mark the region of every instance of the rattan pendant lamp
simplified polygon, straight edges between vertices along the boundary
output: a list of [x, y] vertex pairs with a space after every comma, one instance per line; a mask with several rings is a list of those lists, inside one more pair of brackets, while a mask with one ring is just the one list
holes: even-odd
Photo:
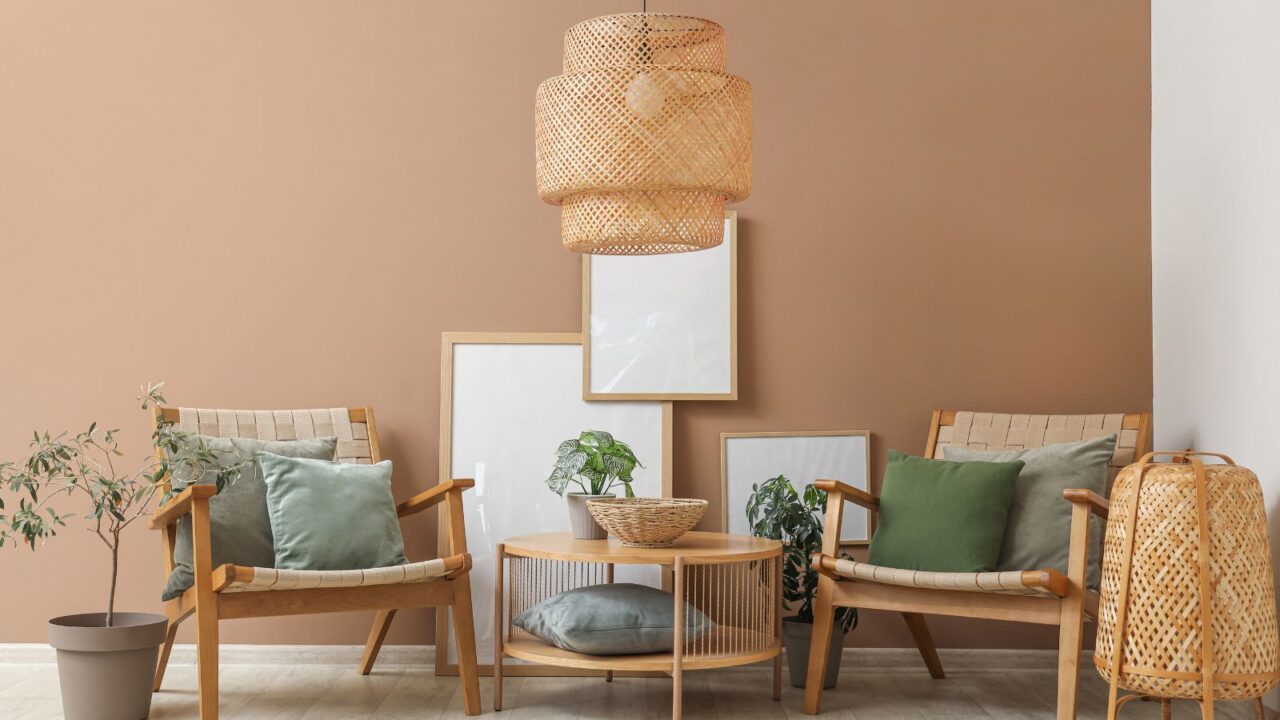
[[638, 255], [683, 252], [714, 247], [722, 242], [724, 204], [743, 200], [750, 194], [752, 171], [752, 117], [751, 86], [745, 79], [726, 73], [726, 36], [723, 27], [711, 21], [687, 16], [641, 12], [598, 17], [570, 27], [564, 38], [563, 74], [546, 80], [537, 89], [535, 108], [537, 185], [541, 200], [562, 207], [562, 240], [568, 249], [584, 253]]

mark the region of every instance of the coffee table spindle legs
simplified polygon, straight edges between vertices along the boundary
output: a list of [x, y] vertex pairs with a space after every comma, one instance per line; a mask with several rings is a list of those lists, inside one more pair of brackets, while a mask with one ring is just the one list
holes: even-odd
[[504, 545], [500, 543], [495, 546], [495, 565], [496, 569], [494, 615], [493, 689], [494, 695], [494, 711], [502, 711], [503, 652], [503, 637], [505, 629], [504, 616]]
[[674, 562], [674, 624], [673, 661], [673, 706], [672, 716], [673, 720], [680, 720], [682, 716], [682, 705], [683, 675], [682, 664], [685, 641], [685, 621], [686, 617], [685, 604], [685, 563], [683, 557], [677, 556]]

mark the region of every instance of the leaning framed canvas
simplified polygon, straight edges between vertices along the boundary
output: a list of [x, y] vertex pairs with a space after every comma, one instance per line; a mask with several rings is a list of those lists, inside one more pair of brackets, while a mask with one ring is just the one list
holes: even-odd
[[[721, 468], [723, 492], [723, 528], [729, 533], [751, 534], [745, 507], [753, 485], [784, 474], [798, 491], [818, 479], [833, 479], [870, 492], [870, 434], [866, 431], [813, 431], [809, 432], [757, 432], [725, 433], [721, 434]], [[840, 541], [847, 546], [868, 544], [873, 531], [873, 518], [869, 511], [857, 505], [846, 504]]]
[[[472, 594], [478, 652], [482, 671], [491, 672], [494, 627], [495, 544], [517, 535], [570, 530], [565, 500], [552, 492], [545, 482], [554, 465], [558, 444], [589, 429], [606, 430], [629, 444], [644, 467], [635, 469], [633, 487], [637, 496], [671, 496], [671, 403], [647, 401], [604, 403], [584, 401], [581, 394], [581, 336], [577, 333], [444, 333], [442, 340], [440, 415], [439, 478], [474, 478], [476, 487], [462, 494], [468, 549], [473, 559]], [[456, 654], [447, 612], [438, 612], [436, 624], [437, 674], [457, 674]], [[617, 580], [658, 585], [661, 579], [656, 567], [618, 568]], [[438, 541], [442, 551], [448, 546], [443, 514]], [[508, 671], [520, 675], [518, 665]]]
[[735, 210], [725, 212], [725, 240], [720, 246], [695, 252], [641, 256], [584, 255], [583, 262], [583, 398], [597, 400], [737, 400], [737, 215]]

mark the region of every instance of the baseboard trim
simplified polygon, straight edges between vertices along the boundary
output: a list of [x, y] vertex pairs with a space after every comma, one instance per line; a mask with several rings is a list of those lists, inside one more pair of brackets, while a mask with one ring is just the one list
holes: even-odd
[[[363, 645], [269, 645], [223, 644], [219, 650], [219, 663], [225, 665], [357, 665], [362, 657]], [[416, 667], [433, 666], [435, 651], [434, 646], [404, 645], [384, 645], [379, 654], [378, 666]], [[24, 664], [53, 663], [56, 659], [55, 650], [47, 644], [0, 644], [0, 663]], [[169, 662], [174, 665], [194, 665], [196, 661], [195, 646], [190, 644], [175, 644]]]
[[[357, 665], [361, 657], [363, 645], [265, 645], [225, 644], [220, 647], [220, 664], [228, 665]], [[1057, 669], [1057, 653], [1051, 650], [957, 649], [939, 649], [939, 655], [947, 671], [1019, 669]], [[841, 664], [847, 668], [899, 671], [926, 670], [915, 648], [845, 648]], [[418, 667], [433, 666], [435, 658], [435, 646], [413, 645], [387, 645], [382, 648], [378, 661], [379, 666]], [[55, 663], [55, 651], [47, 644], [0, 644], [0, 663]], [[174, 665], [195, 664], [195, 645], [179, 644], [173, 650], [170, 661]], [[1087, 667], [1088, 657], [1081, 663]]]

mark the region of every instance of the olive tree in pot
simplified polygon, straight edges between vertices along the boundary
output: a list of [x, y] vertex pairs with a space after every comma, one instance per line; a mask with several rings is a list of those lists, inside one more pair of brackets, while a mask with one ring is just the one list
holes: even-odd
[[[822, 550], [822, 518], [826, 501], [826, 493], [809, 483], [800, 494], [785, 476], [781, 475], [753, 486], [747, 504], [747, 516], [753, 535], [783, 541], [783, 598], [785, 603], [796, 611], [795, 615], [783, 618], [783, 637], [792, 685], [802, 689], [805, 685], [814, 621], [813, 607], [818, 584], [818, 575], [810, 566], [810, 556]], [[845, 634], [857, 623], [857, 610], [849, 608], [836, 608], [835, 631], [831, 634], [824, 688], [834, 687], [839, 674], [841, 652]]]
[[[637, 467], [643, 467], [627, 444], [614, 438], [610, 433], [598, 430], [581, 432], [577, 439], [569, 439], [559, 445], [556, 452], [557, 458], [553, 471], [546, 481], [552, 491], [566, 498], [573, 534], [576, 539], [606, 539], [608, 533], [596, 523], [587, 506], [589, 500], [616, 496], [612, 491], [615, 486], [621, 485], [627, 498], [634, 497], [632, 472]], [[581, 492], [568, 491], [571, 483], [577, 486]]]
[[[148, 715], [159, 647], [165, 638], [167, 620], [164, 615], [115, 611], [121, 536], [132, 523], [148, 514], [154, 500], [201, 478], [213, 477], [219, 489], [235, 479], [246, 462], [222, 468], [205, 443], [194, 436], [163, 425], [152, 435], [158, 457], [139, 468], [120, 472], [115, 465], [122, 456], [115, 430], [101, 430], [95, 422], [79, 434], [36, 432], [30, 442], [31, 454], [21, 461], [0, 463], [0, 490], [7, 488], [11, 496], [8, 508], [0, 495], [0, 547], [25, 545], [34, 551], [78, 513], [61, 513], [54, 506], [86, 501], [90, 511], [82, 518], [107, 549], [110, 564], [110, 583], [106, 595], [106, 611], [56, 617], [49, 621], [49, 643], [56, 648], [64, 713], [67, 720], [140, 720]], [[145, 386], [139, 399], [144, 410], [163, 403], [162, 384]]]

